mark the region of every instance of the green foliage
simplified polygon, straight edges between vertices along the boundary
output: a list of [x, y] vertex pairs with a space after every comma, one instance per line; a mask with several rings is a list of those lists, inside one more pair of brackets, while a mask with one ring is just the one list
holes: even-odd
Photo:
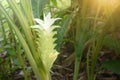
[[62, 27], [58, 27], [57, 30], [56, 28], [57, 34], [54, 36], [58, 38], [56, 41], [57, 44], [56, 47], [57, 50], [60, 51], [60, 46], [61, 48], [63, 41], [64, 43], [64, 38], [66, 33], [68, 29], [66, 28], [68, 28], [68, 24], [71, 18], [71, 16], [69, 15], [67, 16], [65, 16], [61, 22], [60, 25]]
[[[89, 38], [89, 29], [90, 25], [89, 27], [90, 23], [89, 25], [89, 20], [86, 19], [87, 5], [86, 7], [87, 3], [86, 1], [82, 1], [83, 5], [82, 3], [82, 6], [79, 6], [79, 8], [79, 9], [75, 18], [77, 19], [76, 27], [76, 31], [75, 44], [75, 62], [74, 75], [73, 80], [77, 80], [79, 72], [79, 69], [81, 68], [79, 68], [82, 57], [83, 52], [85, 43], [86, 43]], [[82, 7], [82, 8], [81, 10], [80, 7]]]
[[49, 1], [50, 0], [31, 0], [32, 8], [34, 17], [36, 18], [40, 18], [40, 17], [42, 14], [43, 10], [45, 6]]
[[[5, 8], [1, 3], [0, 5], [0, 9], [2, 13], [5, 17], [5, 19], [9, 25], [9, 29], [13, 29], [11, 31], [12, 34], [11, 34], [15, 44], [14, 46], [17, 51], [18, 55], [18, 58], [22, 67], [23, 67], [24, 75], [25, 75], [25, 79], [28, 80], [27, 74], [26, 74], [24, 62], [23, 62], [21, 54], [22, 53], [21, 46], [24, 51], [29, 62], [35, 74], [37, 79], [40, 80], [51, 80], [50, 73], [49, 73], [52, 66], [56, 58], [57, 58], [58, 52], [54, 49], [56, 45], [55, 46], [54, 42], [56, 39], [52, 37], [57, 33], [52, 30], [58, 26], [52, 26], [52, 25], [57, 18], [55, 19], [51, 19], [51, 17], [50, 13], [46, 16], [45, 14], [44, 17], [44, 21], [40, 20], [40, 22], [36, 20], [37, 23], [39, 23], [39, 25], [36, 25], [32, 15], [31, 1], [29, 0], [26, 1], [22, 0], [19, 2], [22, 4], [18, 5], [16, 1], [12, 0], [11, 1], [7, 0], [8, 3], [10, 7], [11, 10], [12, 8], [13, 13], [14, 17], [12, 16], [10, 16], [7, 12]], [[38, 9], [41, 9], [38, 13], [42, 12], [43, 8], [45, 5], [47, 1], [45, 1], [43, 5], [41, 1], [43, 0], [40, 0], [38, 5], [39, 5]], [[14, 54], [14, 50], [10, 49], [7, 49], [8, 52], [9, 50], [9, 55], [13, 56]], [[17, 59], [13, 58], [13, 61], [17, 66], [19, 64], [16, 64], [18, 61]], [[35, 29], [35, 30], [30, 26], [35, 27], [37, 26], [41, 29]], [[17, 24], [16, 22], [13, 18], [16, 17], [14, 18], [17, 20]]]
[[69, 8], [71, 5], [71, 0], [51, 0], [51, 2], [53, 5], [54, 6], [61, 10], [63, 10]]
[[111, 36], [106, 36], [103, 42], [103, 45], [110, 49], [111, 50], [115, 51], [116, 53], [120, 53], [120, 44], [119, 46], [120, 42], [120, 41]]
[[12, 48], [6, 48], [7, 53], [9, 57], [11, 57], [15, 56], [16, 53], [14, 49]]
[[101, 66], [101, 67], [111, 71], [115, 73], [120, 74], [120, 60], [107, 60], [109, 61], [104, 61]]
[[113, 11], [110, 17], [109, 17], [105, 25], [106, 27], [105, 26], [106, 30], [105, 28], [106, 32], [111, 33], [112, 33], [112, 34], [120, 31], [120, 26], [118, 25], [120, 25], [119, 21], [120, 21], [119, 17], [118, 19], [120, 12], [120, 8], [119, 10], [120, 6], [120, 3], [118, 6], [114, 11], [114, 13]]
[[[0, 55], [4, 50], [7, 51], [7, 59], [5, 63], [3, 64], [4, 59], [0, 57], [0, 62], [4, 65], [0, 65], [0, 69], [2, 76], [0, 74], [0, 79], [4, 80], [8, 79], [8, 71], [13, 72], [14, 72], [16, 67], [22, 67], [22, 69], [24, 73], [25, 80], [30, 80], [27, 73], [26, 68], [28, 66], [26, 66], [24, 58], [28, 57], [27, 58], [37, 79], [38, 80], [49, 80], [51, 79], [50, 75], [50, 71], [53, 64], [57, 58], [58, 55], [63, 42], [64, 42], [68, 40], [69, 42], [72, 36], [72, 38], [75, 48], [75, 64], [74, 75], [73, 80], [78, 80], [78, 76], [80, 67], [79, 67], [84, 53], [84, 49], [86, 49], [85, 51], [87, 52], [87, 56], [85, 56], [87, 65], [87, 74], [88, 80], [95, 80], [98, 68], [96, 67], [98, 58], [101, 52], [100, 52], [103, 46], [104, 46], [116, 52], [116, 53], [120, 53], [120, 43], [119, 38], [116, 37], [117, 32], [119, 36], [119, 34], [120, 29], [119, 26], [119, 15], [120, 11], [119, 8], [120, 6], [117, 7], [114, 12], [108, 12], [103, 10], [101, 6], [96, 7], [92, 12], [91, 8], [90, 3], [91, 2], [95, 0], [39, 0], [0, 0]], [[102, 65], [102, 67], [112, 71], [116, 73], [120, 73], [119, 68], [119, 60], [108, 60], [110, 61], [105, 61]], [[75, 35], [69, 35], [69, 31], [73, 30], [74, 28], [73, 34]], [[52, 17], [61, 17], [60, 21], [55, 21], [59, 19], [60, 18], [50, 18]], [[15, 67], [11, 69], [11, 63]], [[13, 64], [9, 61], [13, 60]], [[4, 77], [7, 76], [7, 78]], [[72, 5], [70, 4], [73, 3]], [[87, 49], [86, 47], [87, 44]]]
[[[85, 23], [84, 25], [84, 22], [83, 22], [80, 29], [77, 29], [78, 33], [77, 31], [76, 36], [75, 48], [75, 52], [76, 62], [75, 66], [74, 79], [75, 80], [77, 79], [77, 76], [76, 75], [78, 74], [80, 62], [82, 57], [83, 52], [85, 43], [86, 43], [89, 37], [89, 23]], [[86, 22], [87, 22], [87, 21], [86, 20]], [[77, 70], [77, 68], [78, 68], [78, 69]]]

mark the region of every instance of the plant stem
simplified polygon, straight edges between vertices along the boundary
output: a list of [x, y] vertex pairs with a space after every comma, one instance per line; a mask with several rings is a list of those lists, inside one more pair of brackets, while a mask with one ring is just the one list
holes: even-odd
[[87, 72], [87, 79], [89, 80], [90, 78], [90, 57], [89, 59], [90, 50], [91, 46], [90, 46], [87, 53], [87, 58], [86, 62], [87, 64], [86, 68]]
[[4, 41], [5, 45], [7, 42], [5, 31], [4, 27], [3, 23], [4, 24], [2, 21], [1, 19], [1, 22], [2, 30]]
[[77, 77], [78, 79], [79, 69], [80, 61], [76, 59], [75, 62], [75, 68], [74, 73], [73, 80], [78, 80]]
[[45, 73], [41, 74], [41, 80], [51, 80], [51, 77], [49, 72], [47, 73]]
[[27, 71], [26, 73], [24, 62], [22, 58], [21, 53], [19, 46], [15, 46], [17, 47], [18, 57], [18, 58], [20, 62], [20, 64], [23, 70], [24, 74], [24, 76], [25, 80], [28, 80]]

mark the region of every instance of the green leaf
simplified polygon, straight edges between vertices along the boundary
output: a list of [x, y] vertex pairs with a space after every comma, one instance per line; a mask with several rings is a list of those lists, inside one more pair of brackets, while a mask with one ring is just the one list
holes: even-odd
[[[69, 8], [71, 5], [71, 0], [56, 0], [56, 5], [59, 9], [63, 10]], [[54, 1], [54, 3], [55, 3], [55, 2]]]
[[116, 53], [120, 53], [120, 44], [119, 46], [120, 42], [120, 41], [110, 36], [106, 36], [104, 39], [103, 44], [105, 46], [111, 50], [115, 51]]
[[58, 38], [55, 42], [57, 43], [56, 49], [59, 51], [64, 38], [66, 31], [67, 33], [68, 28], [68, 24], [71, 19], [71, 18], [70, 14], [69, 16], [64, 16], [66, 17], [62, 20], [61, 24], [61, 27], [59, 28], [57, 28], [56, 32], [57, 30], [57, 34], [54, 36]]
[[115, 73], [116, 73], [120, 74], [120, 60], [110, 60], [103, 62], [102, 67], [107, 69]]
[[14, 56], [16, 53], [14, 49], [10, 48], [6, 48], [6, 50], [9, 56]]
[[[6, 19], [10, 25], [10, 26], [15, 32], [20, 42], [21, 43], [24, 50], [31, 65], [33, 69], [33, 70], [35, 73], [38, 79], [40, 79], [40, 76], [39, 69], [34, 59], [29, 47], [28, 46], [28, 45], [25, 40], [18, 28], [14, 23], [12, 19], [8, 14], [2, 5], [0, 3], [0, 11], [5, 15]], [[11, 1], [14, 2], [12, 0], [8, 3], [10, 3]], [[16, 6], [13, 6], [14, 9]], [[26, 24], [26, 20], [24, 23]], [[29, 34], [26, 35], [29, 36]], [[19, 16], [21, 17], [20, 14]], [[26, 31], [28, 30], [27, 28]], [[25, 25], [24, 27], [26, 27]], [[9, 1], [10, 0], [8, 0], [8, 1]], [[23, 17], [23, 16], [22, 15], [22, 17]], [[24, 20], [23, 19], [23, 21], [24, 21]]]
[[13, 61], [14, 65], [19, 66], [20, 66], [19, 60], [16, 58], [17, 59], [13, 59]]
[[50, 0], [31, 0], [33, 13], [34, 15], [34, 17], [40, 18], [41, 13], [43, 9], [48, 2]]

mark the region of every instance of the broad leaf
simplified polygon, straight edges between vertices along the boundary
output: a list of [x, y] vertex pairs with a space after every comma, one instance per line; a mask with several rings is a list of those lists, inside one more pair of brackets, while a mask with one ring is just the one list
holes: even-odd
[[120, 74], [120, 60], [109, 60], [104, 62], [103, 61], [102, 67], [107, 69], [113, 72]]

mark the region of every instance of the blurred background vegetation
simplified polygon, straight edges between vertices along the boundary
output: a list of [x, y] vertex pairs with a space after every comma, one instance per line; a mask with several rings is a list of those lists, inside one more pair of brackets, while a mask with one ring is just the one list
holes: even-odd
[[[120, 80], [120, 17], [120, 0], [25, 0], [0, 0], [0, 80], [46, 80], [103, 80]], [[53, 24], [51, 20], [50, 22], [47, 16], [48, 22], [44, 23], [45, 24], [52, 23], [50, 30], [50, 33], [44, 34], [45, 30], [33, 29], [32, 30], [31, 26], [38, 25], [33, 19], [38, 18], [44, 21], [46, 16], [50, 11], [52, 19], [50, 20], [57, 18], [61, 18]], [[45, 54], [44, 58], [41, 58], [43, 52], [44, 56]], [[60, 53], [58, 56], [54, 53]], [[49, 58], [51, 53], [53, 53], [51, 57]]]

